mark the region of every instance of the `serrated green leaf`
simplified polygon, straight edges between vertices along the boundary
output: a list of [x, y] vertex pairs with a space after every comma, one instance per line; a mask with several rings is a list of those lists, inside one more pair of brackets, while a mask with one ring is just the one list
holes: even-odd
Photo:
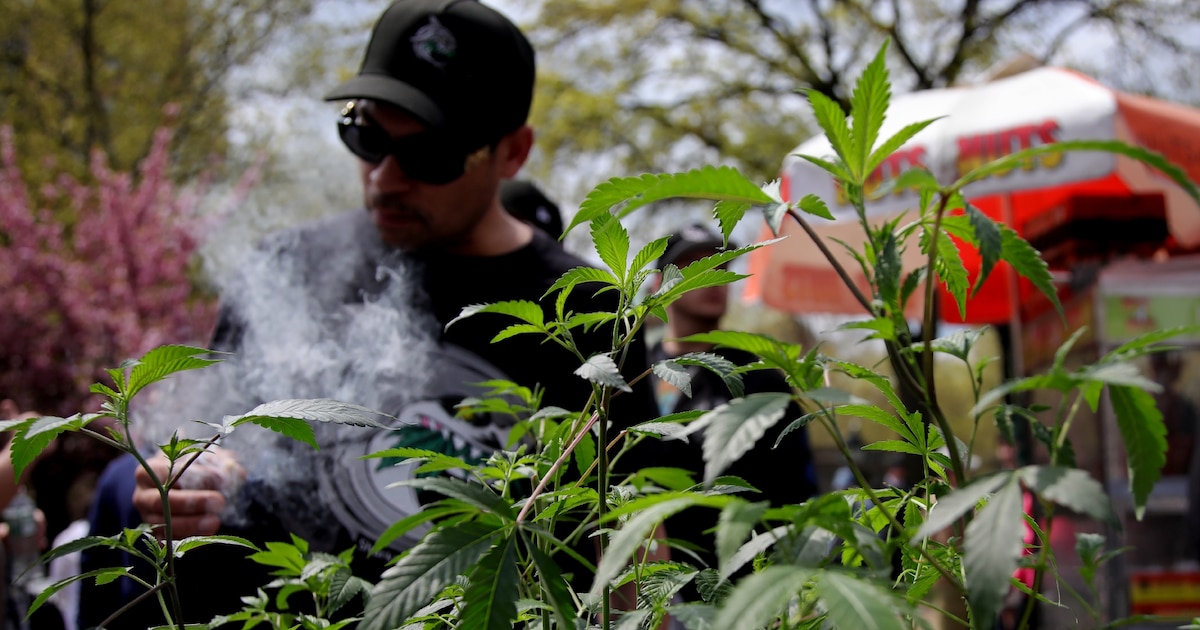
[[968, 599], [973, 619], [991, 620], [996, 618], [1010, 587], [1010, 577], [1016, 569], [1024, 548], [1024, 514], [1021, 488], [1015, 475], [1005, 475], [1005, 482], [966, 528], [964, 545], [965, 551], [963, 562], [968, 590]]
[[330, 580], [328, 598], [328, 615], [338, 611], [357, 597], [362, 597], [365, 603], [369, 597], [372, 587], [371, 583], [361, 578], [354, 576], [350, 570], [341, 570], [334, 573]]
[[514, 324], [507, 327], [493, 337], [490, 342], [494, 344], [504, 340], [521, 334], [536, 333], [542, 333], [546, 330], [536, 325], [528, 324]]
[[1167, 447], [1165, 426], [1161, 412], [1157, 408], [1153, 396], [1137, 388], [1125, 386], [1109, 386], [1109, 395], [1126, 450], [1130, 487], [1134, 503], [1136, 519], [1142, 520], [1147, 499], [1161, 475], [1161, 470], [1165, 464]]
[[632, 392], [632, 388], [627, 384], [615, 362], [609, 354], [596, 354], [589, 358], [585, 363], [575, 370], [574, 374], [588, 381], [603, 386], [615, 388], [627, 392]]
[[880, 317], [868, 320], [850, 322], [843, 324], [836, 329], [839, 330], [865, 330], [876, 331], [871, 335], [865, 339], [877, 339], [892, 340], [896, 339], [895, 324], [891, 319], [884, 317]]
[[887, 47], [886, 43], [864, 70], [856, 82], [851, 98], [851, 115], [853, 123], [851, 131], [851, 153], [854, 161], [848, 161], [848, 166], [862, 175], [865, 181], [865, 176], [871, 172], [870, 158], [886, 113], [891, 94], [885, 59]]
[[70, 576], [47, 586], [42, 587], [37, 596], [25, 612], [27, 619], [51, 598], [55, 594], [74, 583], [94, 577], [98, 586], [110, 583], [118, 578], [129, 575], [129, 567], [111, 567], [93, 570]]
[[853, 628], [857, 630], [908, 630], [908, 626], [893, 594], [868, 581], [835, 571], [821, 571], [815, 582], [814, 589], [828, 613], [828, 621], [836, 628]]
[[692, 378], [687, 369], [672, 359], [668, 359], [655, 363], [652, 367], [653, 372], [657, 377], [679, 390], [685, 395], [690, 398], [692, 394], [691, 387], [691, 382]]
[[809, 413], [791, 422], [781, 431], [772, 447], [773, 450], [778, 448], [787, 435], [806, 426], [814, 419], [819, 417], [820, 413]]
[[916, 455], [923, 455], [926, 453], [921, 449], [908, 442], [896, 440], [881, 440], [861, 447], [865, 451], [884, 451], [891, 452], [908, 453]]
[[[966, 300], [970, 285], [967, 271], [962, 261], [961, 253], [956, 245], [946, 232], [942, 231], [937, 236], [936, 240], [937, 256], [934, 263], [934, 268], [938, 276], [946, 286], [947, 290], [955, 300], [958, 307], [960, 317], [965, 318]], [[922, 252], [928, 252], [929, 246], [928, 239], [933, 237], [933, 232], [923, 232], [922, 237]]]
[[906, 413], [906, 408], [895, 391], [893, 386], [888, 378], [869, 369], [846, 361], [834, 361], [832, 365], [853, 379], [867, 381], [879, 390], [898, 413]]
[[624, 283], [627, 276], [627, 264], [630, 244], [628, 233], [620, 221], [611, 215], [604, 214], [598, 217], [592, 221], [591, 226], [592, 239], [595, 250], [601, 259], [620, 283]]
[[709, 343], [715, 346], [726, 347], [744, 351], [757, 356], [769, 365], [787, 371], [798, 359], [802, 350], [800, 345], [777, 340], [767, 335], [738, 331], [721, 331], [717, 330], [683, 337], [683, 341]]
[[1051, 466], [1028, 466], [1019, 470], [1018, 474], [1023, 483], [1040, 497], [1096, 519], [1117, 526], [1119, 523], [1103, 486], [1082, 469]]
[[982, 499], [998, 490], [1013, 479], [1015, 471], [1005, 471], [973, 480], [969, 485], [959, 487], [949, 494], [938, 498], [937, 503], [930, 511], [927, 519], [913, 536], [911, 543], [915, 544], [945, 529], [969, 511], [973, 510]]
[[737, 371], [737, 366], [727, 359], [714, 353], [694, 352], [675, 357], [673, 361], [679, 365], [696, 365], [708, 370], [719, 376], [725, 384], [734, 398], [740, 397], [745, 393], [741, 376]]
[[868, 405], [847, 405], [836, 408], [838, 415], [862, 418], [874, 422], [891, 430], [907, 441], [916, 444], [921, 442], [908, 426], [895, 416], [880, 408]]
[[710, 569], [704, 569], [698, 573], [695, 579], [697, 590], [703, 601], [709, 603], [720, 603], [728, 594], [732, 589], [732, 584], [723, 578], [717, 570], [709, 568]]
[[391, 630], [398, 627], [460, 576], [466, 574], [472, 566], [476, 565], [501, 533], [496, 527], [477, 522], [465, 522], [454, 527], [433, 531], [382, 574], [380, 582], [374, 587], [362, 621], [358, 627], [362, 630]]
[[[713, 216], [718, 222], [723, 238], [723, 246], [727, 247], [733, 230], [753, 204], [742, 201], [729, 201], [723, 200], [714, 205]], [[773, 200], [771, 202], [761, 201], [760, 203], [776, 205]]]
[[582, 436], [574, 451], [574, 460], [578, 471], [582, 476], [596, 459], [597, 453], [597, 449], [594, 438], [589, 433]]
[[750, 503], [736, 499], [727, 505], [720, 512], [716, 534], [716, 549], [718, 561], [718, 566], [724, 568], [744, 543], [766, 511], [770, 506], [769, 502], [762, 502]]
[[557, 291], [561, 291], [566, 295], [578, 285], [591, 282], [614, 286], [620, 286], [619, 280], [608, 271], [592, 267], [576, 267], [565, 272], [546, 292], [542, 297], [543, 299]]
[[229, 535], [212, 535], [208, 536], [196, 536], [188, 537], [178, 540], [174, 548], [175, 557], [181, 557], [187, 552], [197, 548], [213, 544], [236, 546], [253, 550], [257, 552], [259, 548], [247, 539], [241, 537]]
[[840, 182], [852, 181], [853, 177], [841, 161], [832, 161], [813, 156], [801, 154], [791, 154], [796, 157], [803, 159], [827, 172]]
[[409, 479], [389, 484], [389, 488], [402, 486], [432, 491], [462, 501], [479, 509], [499, 516], [506, 521], [515, 520], [515, 515], [510, 504], [501, 497], [495, 494], [488, 488], [480, 484], [467, 482], [456, 478], [439, 476]]
[[1159, 343], [1164, 342], [1176, 337], [1200, 334], [1200, 324], [1196, 325], [1180, 326], [1152, 331], [1138, 336], [1119, 346], [1105, 355], [1104, 360], [1120, 357], [1131, 358], [1151, 352], [1166, 350], [1163, 348], [1153, 347]]
[[686, 630], [719, 630], [715, 624], [719, 611], [717, 607], [709, 604], [687, 603], [670, 606], [666, 611], [672, 618], [682, 624]]
[[[792, 526], [787, 525], [777, 527], [767, 532], [754, 534], [721, 569], [719, 573], [720, 578], [724, 580], [741, 569], [757, 557], [781, 541], [791, 541], [792, 536], [791, 532]], [[829, 542], [833, 539], [833, 535], [825, 532], [828, 536], [824, 539], [823, 544]], [[825, 531], [811, 528], [815, 531]]]
[[[915, 136], [931, 124], [943, 117], [939, 117], [905, 125], [902, 129], [879, 145], [870, 156], [866, 166], [865, 172], [873, 172], [886, 158], [894, 153]], [[911, 176], [916, 179], [905, 180], [903, 188], [898, 180], [895, 187], [899, 189], [914, 187], [926, 190], [936, 190], [939, 186], [938, 182], [931, 175], [927, 178], [920, 176]], [[901, 177], [914, 170], [926, 170], [922, 168], [916, 168], [902, 173]]]
[[781, 420], [791, 400], [791, 395], [775, 392], [764, 392], [751, 394], [722, 405], [704, 415], [698, 422], [706, 423], [703, 444], [703, 456], [705, 463], [705, 482], [710, 482], [748, 451], [767, 431]]
[[182, 345], [164, 345], [152, 349], [134, 363], [125, 389], [127, 398], [131, 398], [145, 387], [178, 372], [203, 368], [219, 362], [219, 360], [198, 358], [198, 355], [212, 354], [207, 349]]
[[1026, 278], [1048, 298], [1054, 306], [1061, 319], [1065, 322], [1065, 314], [1053, 284], [1053, 280], [1047, 264], [1042, 258], [1039, 252], [1034, 248], [1010, 227], [1001, 225], [1001, 259], [1010, 264], [1017, 273]]
[[99, 414], [75, 414], [66, 418], [61, 418], [50, 416], [35, 418], [32, 423], [23, 426], [21, 433], [25, 440], [31, 439], [47, 431], [58, 435], [65, 431], [78, 431], [100, 416]]
[[526, 300], [515, 300], [486, 304], [477, 304], [464, 307], [459, 315], [446, 324], [444, 329], [448, 329], [458, 321], [480, 314], [493, 313], [511, 316], [529, 324], [544, 328], [544, 313], [541, 306], [534, 302]]
[[786, 605], [802, 588], [812, 575], [812, 570], [793, 566], [773, 565], [742, 580], [729, 594], [715, 622], [716, 628], [757, 628], [768, 627], [772, 619], [786, 612]]
[[971, 183], [995, 174], [1008, 171], [1037, 156], [1072, 151], [1097, 151], [1119, 154], [1142, 162], [1158, 170], [1166, 175], [1186, 192], [1195, 202], [1200, 203], [1200, 191], [1183, 170], [1169, 161], [1161, 154], [1116, 140], [1068, 140], [1022, 150], [985, 164], [963, 175], [954, 185], [954, 189], [960, 189]]
[[640, 478], [656, 484], [671, 491], [681, 491], [686, 490], [696, 485], [689, 472], [679, 468], [659, 467], [640, 468], [631, 481], [635, 486], [640, 484], [636, 479]]
[[[969, 360], [969, 353], [987, 327], [967, 329], [957, 331], [947, 336], [934, 339], [930, 344], [933, 351], [948, 354], [965, 362]], [[915, 351], [924, 351], [925, 342], [914, 342], [911, 347]]]
[[522, 539], [538, 574], [542, 592], [555, 616], [560, 628], [575, 628], [574, 620], [576, 616], [574, 603], [570, 590], [555, 561], [547, 555], [527, 538], [524, 531], [520, 531]]
[[909, 300], [924, 280], [926, 276], [926, 268], [923, 266], [909, 272], [906, 276], [901, 287], [900, 296], [902, 309], [906, 308]]
[[980, 270], [972, 290], [972, 295], [976, 294], [990, 274], [995, 265], [1000, 259], [1003, 247], [1001, 230], [995, 221], [986, 215], [975, 206], [966, 204], [966, 212], [974, 232], [975, 240], [978, 244], [981, 261]]
[[[700, 503], [704, 497], [691, 495], [665, 498], [658, 502], [640, 502], [638, 506], [649, 504], [642, 508], [615, 533], [610, 544], [606, 547], [596, 571], [590, 594], [597, 597], [604, 586], [611, 583], [627, 564], [630, 558], [641, 545], [646, 541], [659, 522], [682, 510]], [[609, 516], [614, 517], [619, 513], [614, 510]], [[634, 509], [627, 505], [626, 508]]]
[[863, 164], [862, 160], [855, 160], [852, 154], [852, 141], [850, 129], [845, 114], [840, 105], [825, 95], [815, 90], [809, 90], [808, 99], [818, 124], [831, 144], [832, 148], [848, 173], [847, 181], [860, 184], [865, 180], [865, 175], [862, 170]]
[[1151, 392], [1158, 392], [1162, 390], [1162, 385], [1155, 381], [1148, 378], [1142, 374], [1136, 365], [1130, 362], [1114, 360], [1085, 367], [1077, 373], [1081, 381], [1112, 386], [1128, 386]]
[[665, 422], [648, 422], [633, 426], [629, 429], [629, 433], [640, 434], [654, 435], [674, 439], [679, 439], [685, 442], [688, 442], [689, 427], [681, 424]]
[[761, 204], [771, 203], [773, 199], [763, 191], [761, 187], [747, 178], [739, 171], [733, 167], [708, 165], [701, 168], [679, 173], [642, 176], [643, 178], [652, 179], [653, 183], [634, 198], [630, 200], [616, 212], [616, 216], [623, 217], [628, 215], [638, 208], [649, 204], [668, 199], [676, 198]]
[[319, 449], [314, 430], [310, 424], [304, 420], [290, 417], [279, 417], [248, 415], [240, 418], [236, 421], [235, 426], [245, 423], [250, 423], [274, 431], [294, 440], [302, 442], [311, 446], [315, 449]]
[[330, 399], [290, 399], [273, 401], [259, 405], [244, 415], [226, 417], [223, 422], [227, 426], [235, 426], [248, 422], [259, 424], [258, 419], [288, 419], [376, 428], [386, 428], [378, 419], [383, 418], [391, 418], [391, 416], [366, 407]]
[[[12, 440], [10, 456], [13, 467], [13, 479], [21, 479], [24, 472], [58, 435], [73, 429], [80, 421], [78, 416], [73, 416], [69, 418], [60, 418], [49, 416], [35, 419], [27, 424], [22, 424], [22, 429], [16, 432]], [[38, 431], [30, 435], [31, 430]]]
[[[807, 194], [795, 203], [795, 208], [808, 214], [830, 220], [836, 220], [832, 214], [823, 200], [814, 194]], [[778, 234], [778, 229], [774, 231]]]
[[662, 237], [648, 243], [638, 251], [634, 258], [630, 268], [631, 272], [636, 273], [644, 270], [660, 258], [665, 252], [669, 237]]
[[516, 562], [516, 537], [511, 535], [503, 538], [472, 568], [470, 582], [465, 592], [465, 601], [460, 620], [463, 628], [477, 628], [481, 630], [511, 630], [517, 615], [518, 586], [520, 582]]
[[880, 297], [885, 303], [894, 310], [898, 309], [899, 303], [899, 292], [901, 281], [901, 275], [903, 271], [899, 248], [895, 233], [888, 231], [879, 250], [874, 270], [875, 283]]

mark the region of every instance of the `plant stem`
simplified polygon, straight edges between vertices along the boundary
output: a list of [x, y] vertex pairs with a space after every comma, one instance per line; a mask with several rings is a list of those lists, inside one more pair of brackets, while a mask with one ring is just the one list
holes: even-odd
[[1035, 571], [1034, 583], [1031, 589], [1032, 595], [1026, 605], [1019, 624], [1018, 628], [1027, 627], [1037, 602], [1036, 595], [1040, 592], [1047, 562], [1051, 552], [1051, 546], [1054, 511], [1054, 503], [1039, 498], [1043, 506], [1043, 510], [1046, 515], [1046, 525], [1044, 529], [1045, 535]]
[[861, 291], [853, 280], [809, 224], [795, 209], [789, 208], [786, 213], [800, 225], [830, 264], [859, 303], [874, 317], [875, 313], [870, 301]]
[[[933, 229], [929, 233], [928, 253], [926, 271], [925, 297], [923, 331], [924, 343], [922, 359], [925, 385], [924, 391], [927, 403], [933, 408], [937, 406], [936, 383], [934, 373], [934, 354], [931, 342], [935, 323], [934, 300], [934, 291], [937, 281], [935, 266], [938, 254], [937, 243], [941, 230], [942, 221], [950, 196], [942, 193], [935, 213]], [[946, 439], [946, 447], [949, 453], [956, 479], [961, 483], [965, 483], [967, 479], [963, 460], [953, 439], [953, 434], [947, 419], [939, 412], [934, 415]]]
[[[880, 508], [880, 512], [884, 515], [895, 531], [901, 532], [905, 529], [895, 516], [881, 501], [859, 468], [854, 462], [848, 447], [833, 419], [833, 412], [823, 408], [822, 413], [819, 417], [823, 425], [832, 437], [839, 451], [847, 462], [861, 488], [868, 496], [872, 503]], [[965, 596], [966, 592], [962, 583], [945, 567], [922, 546], [914, 546], [922, 557], [926, 560], [961, 594]]]
[[591, 427], [598, 421], [599, 413], [595, 411], [568, 446], [552, 465], [549, 471], [542, 478], [516, 517], [516, 523], [522, 523], [537, 499], [544, 490], [549, 480], [553, 478], [565, 461], [569, 458], [584, 436], [590, 433]]
[[1055, 465], [1059, 464], [1058, 459], [1058, 455], [1065, 444], [1069, 430], [1078, 411], [1083, 398], [1082, 392], [1078, 392], [1066, 417], [1056, 428], [1057, 433], [1054, 448], [1051, 454], [1051, 463]]
[[[603, 522], [607, 509], [607, 493], [609, 468], [607, 448], [599, 448], [597, 455], [597, 522]], [[610, 388], [604, 388], [600, 403], [600, 408], [594, 415], [598, 430], [598, 444], [603, 445], [607, 444], [607, 413], [611, 400], [611, 392]], [[603, 585], [601, 596], [601, 621], [603, 630], [609, 630], [611, 626], [611, 611], [610, 607], [611, 587], [607, 583]], [[603, 557], [605, 545], [604, 536], [597, 536], [599, 557]]]

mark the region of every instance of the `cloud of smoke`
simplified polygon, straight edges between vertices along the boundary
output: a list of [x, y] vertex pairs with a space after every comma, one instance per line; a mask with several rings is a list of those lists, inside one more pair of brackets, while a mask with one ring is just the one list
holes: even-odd
[[[217, 278], [223, 307], [243, 323], [234, 353], [214, 367], [179, 374], [151, 393], [136, 407], [135, 428], [144, 445], [161, 443], [176, 429], [192, 437], [208, 437], [212, 429], [189, 421], [219, 422], [223, 416], [243, 414], [262, 402], [298, 398], [329, 398], [391, 413], [415, 397], [427, 383], [432, 351], [436, 346], [437, 322], [417, 306], [419, 268], [402, 255], [384, 251], [368, 220], [324, 220], [309, 229], [290, 230], [243, 255], [236, 265], [225, 265], [229, 272]], [[317, 425], [320, 452], [255, 426], [237, 430], [222, 443], [246, 469], [245, 487], [254, 495], [230, 504], [245, 509], [247, 498], [283, 518], [289, 528], [301, 535], [321, 536], [330, 516], [311, 501], [297, 500], [312, 484], [322, 457], [336, 456], [336, 444], [350, 433], [369, 429], [334, 425]], [[241, 516], [230, 512], [225, 522], [237, 524]]]

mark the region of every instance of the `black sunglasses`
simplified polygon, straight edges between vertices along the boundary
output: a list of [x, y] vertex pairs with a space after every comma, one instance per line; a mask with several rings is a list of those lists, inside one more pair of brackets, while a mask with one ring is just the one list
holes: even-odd
[[427, 131], [399, 138], [393, 138], [367, 114], [351, 102], [343, 109], [338, 122], [339, 136], [348, 149], [357, 157], [372, 164], [379, 164], [390, 154], [408, 178], [427, 183], [437, 185], [448, 183], [463, 176], [468, 164], [478, 151], [465, 150], [460, 142], [443, 134]]

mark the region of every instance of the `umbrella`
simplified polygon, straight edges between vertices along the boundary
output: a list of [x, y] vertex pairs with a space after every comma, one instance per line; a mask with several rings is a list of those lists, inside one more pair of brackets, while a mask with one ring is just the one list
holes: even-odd
[[[943, 116], [905, 144], [872, 174], [867, 193], [887, 190], [886, 183], [908, 168], [921, 164], [945, 184], [981, 164], [1025, 148], [1059, 141], [1115, 139], [1162, 153], [1195, 180], [1200, 179], [1200, 110], [1113, 90], [1073, 71], [1047, 66], [978, 86], [919, 91], [893, 98], [880, 137], [888, 137], [907, 124]], [[1138, 161], [1108, 153], [1091, 151], [1044, 155], [1027, 161], [1019, 167], [972, 184], [964, 190], [968, 199], [988, 215], [1011, 226], [1043, 253], [1053, 269], [1067, 270], [1078, 261], [1103, 261], [1122, 255], [1147, 256], [1160, 249], [1184, 251], [1200, 248], [1200, 209], [1182, 189], [1156, 171]], [[753, 253], [750, 265], [755, 278], [746, 291], [748, 299], [760, 298], [770, 306], [795, 313], [862, 313], [862, 309], [799, 227], [786, 220], [784, 232], [793, 237]], [[996, 323], [1032, 318], [1050, 305], [1029, 282], [1019, 279], [1002, 262], [968, 304], [963, 318], [954, 302], [943, 294], [940, 313], [947, 322]], [[864, 239], [854, 214], [826, 172], [791, 154], [783, 162], [782, 183], [784, 198], [794, 200], [811, 193], [825, 199], [837, 220], [811, 219], [819, 234], [857, 245]], [[894, 190], [867, 204], [868, 218], [879, 221], [910, 210], [914, 217], [918, 198], [912, 190]], [[823, 135], [802, 143], [793, 153], [830, 157], [833, 151]], [[973, 283], [980, 266], [978, 252], [959, 244]], [[906, 254], [906, 269], [924, 264], [914, 243]], [[841, 262], [865, 286], [856, 264], [847, 254]]]

